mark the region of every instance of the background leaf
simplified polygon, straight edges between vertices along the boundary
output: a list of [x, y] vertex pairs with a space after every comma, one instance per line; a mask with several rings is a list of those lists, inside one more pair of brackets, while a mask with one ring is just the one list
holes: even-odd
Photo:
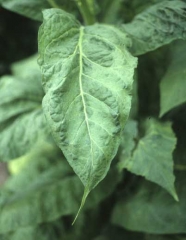
[[54, 138], [57, 144], [62, 150], [70, 164], [85, 186], [88, 192], [98, 184], [105, 176], [110, 166], [111, 161], [116, 154], [120, 141], [120, 134], [128, 117], [131, 103], [131, 98], [130, 93], [132, 85], [134, 69], [136, 65], [136, 59], [129, 54], [125, 47], [128, 46], [128, 41], [124, 35], [114, 27], [102, 25], [96, 25], [83, 27], [70, 15], [61, 10], [53, 9], [44, 11], [44, 22], [39, 31], [39, 50], [40, 56], [39, 63], [41, 67], [43, 76], [43, 83], [46, 94], [43, 102], [43, 106], [46, 117]]
[[185, 184], [186, 179], [184, 170], [176, 175], [176, 187], [178, 194], [179, 198], [179, 202], [174, 201], [165, 191], [158, 186], [146, 181], [142, 181], [137, 190], [126, 197], [127, 196], [123, 196], [123, 200], [120, 200], [117, 204], [113, 213], [113, 217], [112, 219], [113, 223], [133, 231], [137, 231], [150, 233], [157, 234], [167, 234], [186, 233], [186, 218], [185, 214], [186, 208], [186, 204], [185, 200], [186, 194]]
[[60, 7], [64, 9], [65, 10], [75, 13], [76, 11], [76, 6], [75, 1], [61, 0], [54, 0], [56, 1], [48, 0], [6, 0], [2, 0], [2, 6], [5, 8], [9, 10], [17, 13], [35, 20], [42, 21], [42, 12], [45, 8], [46, 9], [53, 7]]
[[15, 12], [25, 16], [33, 19], [36, 20], [42, 21], [42, 10], [46, 9], [51, 7], [48, 1], [46, 0], [8, 0], [3, 0], [2, 2], [2, 6], [7, 9]]
[[0, 79], [0, 96], [1, 100], [0, 105], [0, 130], [1, 134], [0, 143], [1, 152], [0, 153], [0, 157], [1, 161], [7, 161], [19, 157], [29, 151], [36, 142], [41, 140], [48, 135], [48, 131], [41, 106], [42, 99], [44, 94], [41, 84], [41, 74], [39, 70], [36, 66], [36, 58], [34, 57], [31, 62], [27, 59], [22, 71], [17, 62], [12, 68], [17, 77], [11, 76], [5, 76]]
[[137, 143], [138, 133], [138, 122], [134, 120], [130, 120], [130, 118], [127, 122], [123, 132], [122, 137], [120, 149], [120, 155], [119, 155], [120, 160], [118, 164], [120, 170], [122, 170], [125, 166], [125, 161], [126, 161], [132, 157], [132, 154], [135, 148]]
[[186, 32], [185, 28], [186, 20], [186, 3], [177, 0], [175, 1], [164, 1], [153, 6], [148, 8], [143, 12], [136, 16], [133, 21], [127, 24], [122, 25], [123, 30], [128, 33], [132, 40], [133, 44], [131, 50], [132, 54], [137, 56], [153, 50], [166, 44], [168, 44], [174, 40], [179, 39], [186, 39]]
[[[25, 156], [27, 159], [26, 164], [22, 168], [20, 172], [10, 178], [3, 187], [0, 192], [1, 197], [0, 204], [0, 233], [10, 232], [22, 227], [33, 226], [45, 222], [53, 221], [62, 216], [71, 215], [76, 213], [79, 206], [79, 201], [83, 193], [83, 188], [81, 183], [77, 176], [75, 176], [72, 170], [64, 158], [59, 154], [59, 150], [54, 144], [54, 146], [46, 142], [37, 146], [29, 155]], [[85, 209], [93, 208], [101, 201], [106, 198], [112, 193], [120, 179], [120, 173], [119, 175], [114, 167], [109, 173], [105, 180], [89, 195], [89, 200], [85, 205]]]
[[160, 116], [162, 116], [169, 111], [174, 108], [182, 104], [186, 103], [186, 55], [184, 54], [186, 47], [186, 42], [184, 41], [178, 41], [173, 47], [172, 51], [171, 62], [168, 68], [166, 73], [161, 82], [160, 87], [161, 101]]
[[[140, 139], [136, 148], [132, 153], [132, 151], [134, 148], [134, 142], [125, 138], [123, 142], [123, 153], [121, 156], [120, 168], [125, 168], [129, 171], [133, 173], [138, 175], [143, 176], [147, 179], [158, 184], [168, 191], [174, 198], [176, 200], [178, 200], [174, 185], [175, 178], [173, 172], [173, 158], [172, 154], [176, 144], [176, 138], [171, 128], [171, 123], [160, 123], [153, 119], [146, 121], [146, 132], [144, 137]], [[130, 145], [125, 151], [125, 146]], [[131, 131], [131, 137], [133, 134]], [[134, 136], [137, 134], [135, 132]], [[131, 153], [128, 152], [131, 151]]]
[[100, 21], [108, 24], [112, 24], [116, 23], [119, 19], [118, 13], [120, 8], [121, 8], [122, 0], [106, 0], [102, 1], [99, 1], [100, 11]]

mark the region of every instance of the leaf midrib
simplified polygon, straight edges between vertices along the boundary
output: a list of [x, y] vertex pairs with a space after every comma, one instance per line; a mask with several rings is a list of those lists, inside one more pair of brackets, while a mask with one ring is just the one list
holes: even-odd
[[[88, 119], [87, 111], [86, 106], [84, 95], [83, 87], [82, 83], [83, 67], [83, 61], [82, 63], [83, 55], [82, 43], [83, 39], [83, 33], [84, 27], [80, 27], [80, 32], [78, 44], [79, 52], [79, 65], [80, 63], [79, 78], [80, 93], [81, 99], [82, 97], [83, 109], [85, 118], [86, 128], [87, 126], [88, 135], [90, 140], [91, 152], [91, 158], [92, 168], [94, 164], [93, 156], [93, 152], [92, 141], [90, 130]], [[88, 159], [87, 160], [88, 162]]]

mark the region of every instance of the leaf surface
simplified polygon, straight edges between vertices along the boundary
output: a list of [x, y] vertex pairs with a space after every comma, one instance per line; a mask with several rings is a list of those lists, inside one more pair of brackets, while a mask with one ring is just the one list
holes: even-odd
[[76, 6], [75, 1], [63, 0], [2, 0], [2, 6], [7, 9], [9, 10], [30, 18], [38, 21], [42, 21], [42, 12], [44, 9], [53, 8], [51, 7], [57, 8], [61, 8], [70, 12], [76, 13]]
[[186, 182], [185, 171], [179, 172], [176, 176], [176, 187], [178, 194], [179, 198], [179, 202], [174, 201], [171, 196], [158, 186], [152, 183], [146, 181], [142, 181], [138, 186], [138, 190], [132, 193], [127, 197], [123, 195], [123, 200], [121, 200], [117, 203], [115, 208], [113, 212], [112, 221], [115, 224], [123, 227], [128, 230], [137, 231], [155, 234], [167, 234], [186, 233], [186, 217], [185, 213], [186, 209], [186, 190], [185, 186]]
[[[0, 200], [0, 233], [5, 233], [16, 230], [21, 227], [34, 226], [43, 222], [50, 222], [62, 216], [71, 215], [76, 213], [79, 206], [79, 200], [81, 197], [83, 192], [83, 188], [81, 183], [77, 176], [75, 175], [65, 159], [61, 157], [61, 153], [58, 148], [47, 143], [45, 143], [39, 147], [29, 155], [27, 155], [27, 164], [23, 166], [20, 172], [10, 178], [0, 192], [1, 197]], [[112, 169], [109, 173], [104, 181], [89, 195], [89, 200], [85, 205], [85, 209], [93, 208], [112, 193], [120, 179], [120, 175], [116, 174], [116, 170]]]
[[113, 27], [98, 24], [91, 26], [83, 27], [75, 20], [73, 16], [61, 10], [52, 9], [44, 11], [44, 22], [39, 31], [39, 49], [40, 57], [39, 62], [43, 76], [43, 84], [46, 94], [43, 101], [43, 106], [47, 121], [57, 145], [61, 148], [68, 161], [85, 186], [88, 193], [92, 189], [104, 178], [109, 169], [112, 160], [116, 154], [120, 141], [120, 135], [129, 114], [131, 103], [131, 98], [130, 94], [133, 80], [133, 75], [136, 64], [136, 59], [131, 56], [126, 49], [129, 43], [125, 35]]
[[42, 21], [42, 10], [51, 7], [48, 1], [46, 0], [8, 0], [2, 0], [2, 6], [7, 9], [25, 16], [33, 19], [36, 20]]
[[137, 15], [132, 22], [123, 25], [122, 27], [125, 32], [128, 33], [131, 38], [133, 43], [132, 46], [131, 51], [135, 56], [140, 55], [145, 53], [156, 49], [177, 39], [181, 39], [186, 40], [186, 31], [185, 27], [186, 21], [186, 3], [180, 1], [174, 0], [172, 1], [164, 1], [153, 6], [148, 8], [143, 12]]
[[[29, 64], [25, 64], [21, 74], [21, 67], [16, 77], [12, 76], [5, 76], [0, 79], [0, 99], [1, 97], [0, 106], [0, 133], [1, 131], [0, 146], [1, 150], [0, 153], [0, 157], [1, 161], [7, 161], [19, 157], [29, 151], [32, 146], [48, 132], [46, 124], [41, 106], [42, 99], [44, 94], [41, 84], [41, 73]], [[31, 66], [31, 72], [28, 70]]]
[[172, 60], [165, 75], [162, 80], [160, 86], [160, 100], [161, 98], [160, 107], [160, 116], [162, 116], [169, 111], [177, 107], [182, 104], [186, 103], [186, 54], [184, 54], [184, 53], [186, 49], [186, 44], [184, 41], [181, 41], [177, 42], [172, 51]]
[[[146, 177], [146, 179], [158, 184], [168, 191], [174, 198], [176, 200], [178, 200], [174, 185], [175, 178], [173, 172], [173, 158], [172, 154], [174, 149], [176, 145], [176, 138], [171, 128], [171, 123], [160, 123], [153, 119], [146, 121], [146, 133], [144, 137], [140, 139], [136, 147], [135, 146], [134, 142], [128, 141], [128, 139], [124, 139], [123, 146], [123, 152], [120, 158], [120, 168], [125, 168], [129, 171], [135, 174]], [[125, 149], [125, 145], [130, 147]], [[133, 151], [128, 151], [133, 148]], [[132, 130], [131, 135], [132, 137]]]

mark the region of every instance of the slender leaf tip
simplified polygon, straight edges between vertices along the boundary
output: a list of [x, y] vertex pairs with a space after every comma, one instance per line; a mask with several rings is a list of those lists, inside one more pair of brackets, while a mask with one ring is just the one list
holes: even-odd
[[85, 203], [86, 199], [88, 196], [90, 192], [90, 191], [88, 187], [85, 187], [84, 193], [82, 199], [81, 204], [77, 213], [75, 217], [73, 222], [72, 223], [73, 226], [76, 221], [80, 213], [80, 212], [82, 209]]

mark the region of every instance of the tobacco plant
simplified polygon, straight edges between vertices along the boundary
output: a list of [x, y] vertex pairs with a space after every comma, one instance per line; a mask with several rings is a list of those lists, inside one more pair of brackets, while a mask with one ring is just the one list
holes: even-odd
[[0, 190], [0, 239], [14, 240], [29, 239], [74, 239], [115, 240], [125, 239], [164, 240], [169, 239], [186, 240], [186, 198], [185, 178], [186, 162], [185, 156], [186, 128], [185, 111], [186, 91], [186, 2], [177, 0], [153, 0], [149, 1], [109, 0], [96, 1], [92, 0], [0, 0], [2, 7], [35, 20], [40, 24], [38, 34], [38, 53], [26, 59], [11, 64], [10, 68], [11, 74], [2, 76], [0, 80], [0, 160], [8, 163], [10, 176]]

